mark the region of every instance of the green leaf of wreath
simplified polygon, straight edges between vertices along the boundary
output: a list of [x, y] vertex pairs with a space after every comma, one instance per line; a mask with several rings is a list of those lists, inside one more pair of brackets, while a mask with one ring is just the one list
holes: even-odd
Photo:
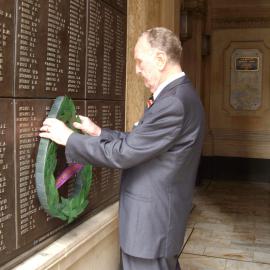
[[[88, 196], [92, 181], [92, 166], [89, 164], [84, 166], [77, 175], [75, 181], [74, 194], [68, 198], [65, 198], [59, 195], [58, 189], [56, 188], [54, 172], [57, 164], [57, 145], [53, 142], [47, 139], [42, 138], [40, 141], [38, 151], [36, 162], [36, 170], [35, 175], [37, 192], [39, 200], [42, 206], [47, 213], [52, 216], [68, 222], [69, 224], [71, 222], [81, 214], [88, 205]], [[79, 132], [73, 127], [72, 123], [76, 121], [80, 122], [79, 116], [77, 117], [74, 103], [70, 98], [61, 96], [57, 97], [47, 117], [56, 118], [62, 121], [70, 128], [76, 132]]]

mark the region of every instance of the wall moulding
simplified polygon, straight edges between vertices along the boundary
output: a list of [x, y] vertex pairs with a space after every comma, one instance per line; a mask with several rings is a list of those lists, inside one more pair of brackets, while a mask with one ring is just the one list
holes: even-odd
[[258, 141], [254, 142], [235, 140], [228, 140], [214, 139], [213, 144], [213, 155], [216, 156], [235, 157], [250, 158], [269, 159], [269, 155], [270, 149], [269, 142], [262, 142]]
[[270, 131], [260, 131], [256, 132], [239, 130], [214, 129], [210, 132], [212, 132], [213, 138], [213, 142], [211, 155], [216, 156], [240, 157], [247, 158], [256, 158], [269, 159], [270, 145]]
[[204, 0], [187, 0], [183, 1], [182, 9], [185, 10], [186, 10], [193, 13], [193, 14], [200, 15], [206, 15], [207, 8], [206, 1]]
[[268, 131], [260, 131], [256, 132], [252, 131], [236, 130], [222, 129], [212, 129], [211, 132], [213, 136], [216, 140], [236, 141], [248, 141], [257, 142], [255, 141], [262, 142], [266, 142], [270, 143], [270, 132]]
[[249, 28], [269, 28], [270, 26], [270, 17], [266, 18], [267, 17], [244, 17], [240, 18], [228, 17], [222, 17], [218, 18], [213, 18], [212, 21], [212, 29], [219, 29], [242, 28], [240, 29]]

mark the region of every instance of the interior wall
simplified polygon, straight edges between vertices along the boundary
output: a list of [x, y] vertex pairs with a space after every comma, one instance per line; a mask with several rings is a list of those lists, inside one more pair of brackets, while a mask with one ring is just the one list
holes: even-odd
[[131, 130], [134, 123], [138, 121], [142, 114], [145, 106], [145, 102], [150, 95], [149, 90], [145, 88], [142, 79], [138, 77], [135, 73], [134, 50], [135, 45], [140, 34], [144, 31], [152, 27], [159, 26], [164, 26], [179, 34], [180, 0], [149, 0], [145, 1], [137, 0], [128, 0], [127, 25], [127, 64], [126, 87], [126, 130]]
[[[270, 127], [269, 123], [270, 113], [270, 104], [269, 100], [270, 90], [269, 72], [270, 42], [270, 5], [269, 1], [263, 0], [259, 1], [241, 0], [228, 1], [216, 0], [211, 2], [211, 16], [210, 20], [211, 24], [211, 84], [207, 94], [209, 102], [208, 114], [209, 116], [209, 129], [208, 138], [211, 137], [211, 142], [212, 149], [208, 148], [206, 152], [207, 155], [253, 158], [269, 158], [270, 154]], [[248, 61], [255, 61], [253, 66], [248, 67]], [[237, 62], [242, 61], [242, 66]]]
[[[268, 158], [270, 155], [270, 125], [269, 121], [270, 117], [270, 97], [269, 65], [270, 55], [270, 29], [243, 29], [217, 30], [213, 35], [212, 42], [213, 46], [212, 57], [212, 74], [210, 96], [210, 128], [213, 138], [213, 149], [214, 155], [223, 156], [248, 157], [255, 158]], [[248, 61], [253, 61], [254, 70], [239, 70], [244, 68], [248, 65]], [[236, 68], [236, 61], [241, 62]]]
[[182, 4], [182, 9], [186, 16], [186, 27], [182, 30], [181, 39], [183, 48], [182, 63], [182, 67], [184, 71], [188, 76], [192, 82], [199, 95], [202, 96], [202, 79], [203, 81], [202, 72], [202, 68], [204, 60], [202, 56], [203, 52], [203, 41], [202, 37], [205, 30], [206, 8], [205, 1], [197, 0], [185, 0]]
[[[183, 69], [188, 74], [200, 95], [203, 102], [206, 114], [206, 132], [203, 152], [203, 156], [219, 156], [249, 158], [270, 158], [270, 131], [269, 120], [270, 105], [269, 98], [270, 92], [269, 69], [270, 45], [269, 41], [270, 31], [270, 2], [266, 0], [255, 1], [251, 0], [184, 0], [182, 6], [183, 10], [187, 11], [188, 17], [188, 32], [183, 41]], [[257, 61], [257, 69], [243, 70], [245, 65], [247, 69], [248, 61]], [[236, 61], [242, 61], [242, 66], [235, 67]]]

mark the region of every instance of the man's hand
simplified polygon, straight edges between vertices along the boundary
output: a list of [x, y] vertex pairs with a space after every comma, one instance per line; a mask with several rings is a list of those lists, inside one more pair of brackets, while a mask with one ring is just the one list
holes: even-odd
[[65, 146], [69, 137], [73, 132], [70, 128], [69, 128], [61, 121], [55, 118], [48, 118], [43, 122], [43, 126], [40, 129], [40, 131], [42, 131], [39, 135], [40, 137], [50, 139], [56, 143]]
[[79, 117], [81, 121], [81, 123], [75, 122], [73, 124], [74, 127], [81, 130], [83, 132], [89, 135], [94, 136], [100, 136], [101, 132], [101, 128], [98, 126], [88, 118], [83, 116], [79, 115]]

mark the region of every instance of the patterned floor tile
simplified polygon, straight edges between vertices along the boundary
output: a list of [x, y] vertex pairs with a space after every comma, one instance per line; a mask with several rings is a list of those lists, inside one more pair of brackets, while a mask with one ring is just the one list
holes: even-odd
[[227, 261], [223, 259], [213, 258], [209, 258], [204, 256], [200, 256], [187, 254], [184, 254], [180, 256], [180, 260], [181, 270], [225, 270], [226, 262]]
[[235, 261], [231, 260], [227, 260], [225, 270], [270, 270], [270, 265], [257, 263], [247, 262]]
[[193, 202], [194, 206], [188, 222], [188, 226], [186, 241], [181, 257], [181, 262], [182, 270], [266, 270], [270, 270], [270, 183], [262, 183], [229, 181], [208, 181], [204, 187], [196, 190]]

